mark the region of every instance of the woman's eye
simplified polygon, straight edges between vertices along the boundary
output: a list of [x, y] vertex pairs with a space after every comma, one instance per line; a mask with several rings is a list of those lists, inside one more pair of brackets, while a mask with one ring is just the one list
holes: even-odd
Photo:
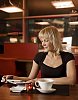
[[42, 40], [41, 43], [43, 42]]
[[50, 40], [45, 40], [45, 42], [48, 42]]
[[48, 42], [50, 40], [41, 40], [41, 44], [43, 42]]

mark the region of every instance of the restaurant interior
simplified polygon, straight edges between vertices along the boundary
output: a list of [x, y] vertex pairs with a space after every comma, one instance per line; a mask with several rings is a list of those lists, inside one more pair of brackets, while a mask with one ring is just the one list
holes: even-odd
[[[77, 84], [78, 82], [78, 0], [70, 0], [72, 1], [74, 5], [73, 7], [63, 8], [55, 8], [53, 4], [53, 1], [70, 1], [68, 0], [0, 0], [0, 75], [3, 76], [1, 75], [11, 74], [21, 76], [28, 76], [30, 72], [32, 65], [32, 61], [34, 57], [37, 52], [41, 52], [43, 49], [38, 38], [38, 32], [43, 28], [50, 25], [53, 25], [57, 27], [59, 32], [60, 32], [62, 39], [62, 43], [64, 50], [68, 51], [73, 53], [75, 57], [75, 61], [77, 74]], [[2, 11], [1, 7], [2, 8], [6, 6], [8, 7], [11, 6], [15, 6], [21, 8], [21, 12], [10, 12]]]

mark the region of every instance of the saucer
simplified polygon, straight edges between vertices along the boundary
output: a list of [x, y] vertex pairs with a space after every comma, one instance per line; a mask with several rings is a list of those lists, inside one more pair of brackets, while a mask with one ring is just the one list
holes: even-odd
[[16, 85], [20, 84], [19, 85], [27, 83], [21, 80], [19, 80], [7, 79], [7, 82], [13, 84], [18, 84]]
[[42, 93], [51, 93], [55, 91], [57, 90], [53, 88], [52, 88], [48, 90], [44, 90], [40, 88], [35, 88]]

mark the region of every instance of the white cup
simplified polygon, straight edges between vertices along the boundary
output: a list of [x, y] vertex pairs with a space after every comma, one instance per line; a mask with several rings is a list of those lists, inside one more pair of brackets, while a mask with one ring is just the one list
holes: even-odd
[[44, 90], [48, 90], [52, 88], [53, 82], [54, 80], [47, 78], [40, 78], [42, 79], [38, 79], [35, 83], [35, 85], [38, 89], [39, 87]]

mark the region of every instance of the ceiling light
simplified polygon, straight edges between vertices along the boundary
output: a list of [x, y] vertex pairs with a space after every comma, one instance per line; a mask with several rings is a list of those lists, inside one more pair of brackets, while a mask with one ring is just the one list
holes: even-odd
[[66, 1], [59, 0], [61, 1], [53, 1], [51, 2], [54, 7], [57, 8], [67, 8], [74, 7], [74, 5], [72, 1], [70, 0], [66, 0], [68, 1], [64, 0]]
[[5, 11], [3, 12], [12, 13], [20, 12], [24, 11], [20, 8], [15, 6], [14, 5], [11, 1], [12, 0], [9, 0], [9, 2], [10, 6], [4, 6], [0, 8], [0, 10]]
[[49, 22], [35, 22], [35, 24], [44, 25], [49, 25]]
[[0, 10], [4, 11], [8, 13], [13, 13], [18, 12], [22, 12], [22, 8], [21, 10], [20, 8], [13, 6], [9, 7], [6, 7], [0, 8]]
[[64, 21], [55, 19], [52, 23], [63, 25], [64, 23]]
[[69, 22], [69, 25], [78, 25], [78, 21], [74, 21], [76, 22]]

